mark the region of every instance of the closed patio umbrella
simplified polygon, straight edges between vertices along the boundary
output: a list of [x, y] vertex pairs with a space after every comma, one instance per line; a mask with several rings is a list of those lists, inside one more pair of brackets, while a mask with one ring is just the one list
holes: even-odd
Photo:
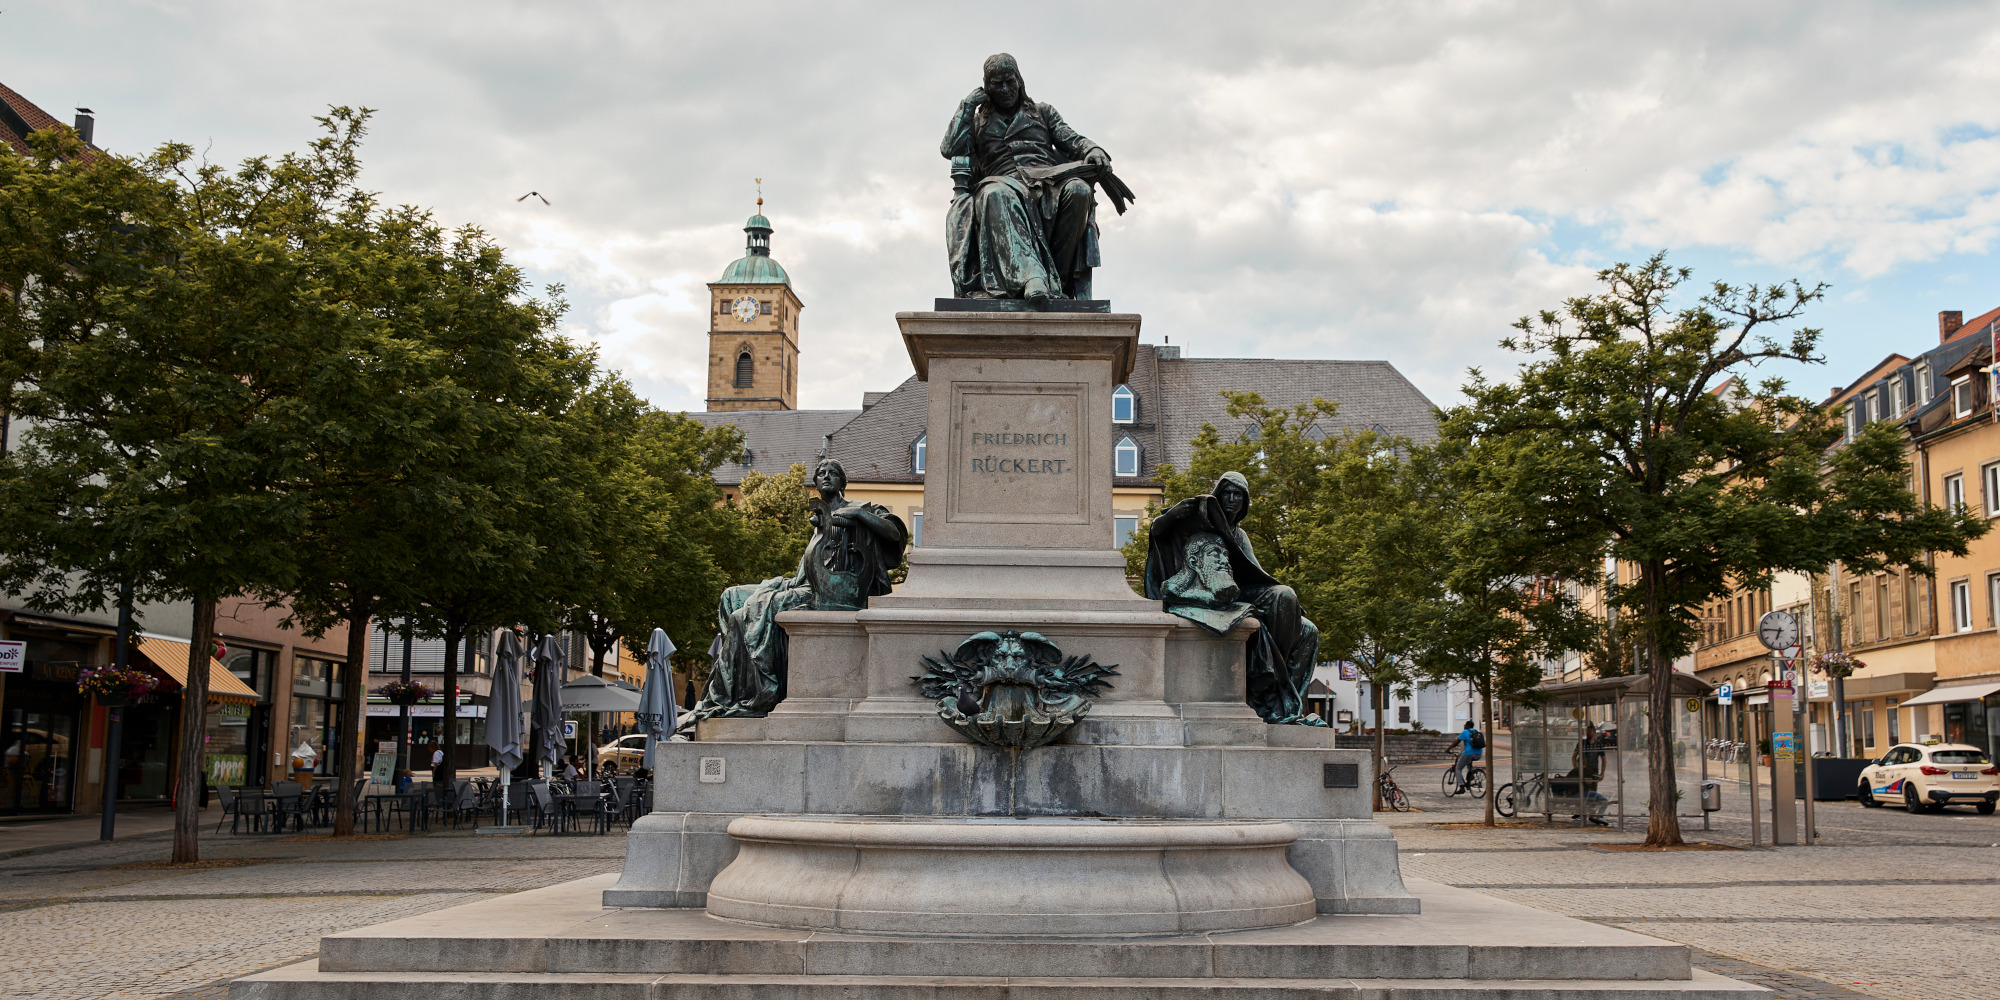
[[511, 629], [502, 634], [498, 647], [491, 692], [489, 698], [486, 738], [491, 760], [500, 773], [501, 799], [501, 823], [505, 823], [508, 808], [507, 795], [512, 773], [525, 758], [523, 715], [520, 693], [523, 649], [519, 638]]
[[647, 669], [640, 695], [640, 703], [635, 715], [637, 723], [647, 736], [646, 747], [642, 765], [650, 771], [655, 765], [655, 744], [670, 737], [678, 725], [678, 711], [674, 696], [669, 659], [676, 647], [663, 629], [655, 628], [648, 644]]
[[566, 666], [566, 654], [554, 633], [543, 636], [536, 650], [533, 695], [533, 726], [539, 741], [537, 763], [551, 766], [561, 758], [563, 745], [562, 716], [560, 697], [561, 677]]

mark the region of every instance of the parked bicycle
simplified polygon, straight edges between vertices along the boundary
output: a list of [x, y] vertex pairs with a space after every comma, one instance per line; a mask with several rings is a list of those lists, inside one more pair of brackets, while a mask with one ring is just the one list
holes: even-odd
[[1378, 777], [1381, 799], [1384, 805], [1395, 811], [1408, 811], [1410, 807], [1408, 796], [1397, 784], [1391, 775], [1393, 766], [1384, 769]]
[[1548, 792], [1547, 776], [1535, 773], [1523, 782], [1509, 782], [1500, 786], [1495, 792], [1494, 805], [1497, 814], [1507, 817], [1514, 817], [1518, 811], [1530, 814], [1544, 811], [1544, 801]]

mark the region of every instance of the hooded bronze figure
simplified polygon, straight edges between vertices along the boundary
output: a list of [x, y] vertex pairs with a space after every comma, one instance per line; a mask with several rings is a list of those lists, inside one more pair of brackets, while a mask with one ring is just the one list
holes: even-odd
[[1253, 614], [1262, 626], [1249, 640], [1246, 651], [1246, 701], [1268, 723], [1325, 725], [1324, 721], [1305, 711], [1305, 689], [1316, 665], [1319, 639], [1318, 628], [1302, 614], [1295, 590], [1274, 580], [1258, 563], [1250, 539], [1239, 526], [1251, 503], [1247, 478], [1232, 470], [1219, 478], [1210, 493], [1181, 501], [1152, 521], [1144, 580], [1146, 597], [1163, 601], [1165, 610], [1189, 620], [1220, 636]]

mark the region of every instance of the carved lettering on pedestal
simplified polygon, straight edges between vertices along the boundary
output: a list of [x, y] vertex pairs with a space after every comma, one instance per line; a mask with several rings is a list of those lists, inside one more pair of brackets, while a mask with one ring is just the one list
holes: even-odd
[[1080, 416], [1085, 411], [1086, 386], [1071, 384], [959, 384], [953, 386], [954, 448], [949, 519], [965, 521], [1011, 521], [1019, 523], [1084, 523], [1087, 519], [1082, 471], [1084, 452]]

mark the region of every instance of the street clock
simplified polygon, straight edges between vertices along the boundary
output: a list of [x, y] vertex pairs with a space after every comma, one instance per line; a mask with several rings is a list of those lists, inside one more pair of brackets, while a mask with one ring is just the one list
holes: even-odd
[[1769, 650], [1778, 651], [1790, 648], [1799, 644], [1799, 628], [1796, 618], [1788, 611], [1776, 610], [1764, 614], [1759, 621], [1758, 630], [1758, 638]]

